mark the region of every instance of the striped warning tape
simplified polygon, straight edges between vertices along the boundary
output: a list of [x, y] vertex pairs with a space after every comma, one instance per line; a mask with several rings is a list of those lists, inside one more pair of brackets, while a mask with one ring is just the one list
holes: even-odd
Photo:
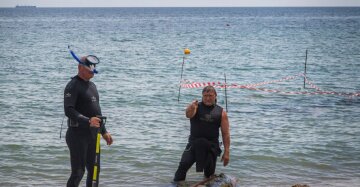
[[[327, 91], [323, 91], [317, 86], [310, 81], [309, 80], [304, 74], [300, 73], [299, 74], [292, 76], [288, 76], [280, 79], [262, 82], [250, 84], [242, 85], [234, 83], [235, 84], [227, 84], [220, 82], [192, 82], [188, 80], [186, 80], [182, 81], [181, 86], [181, 87], [186, 88], [199, 88], [207, 86], [212, 86], [216, 88], [229, 88], [236, 88], [252, 90], [261, 91], [272, 93], [286, 94], [299, 95], [335, 95], [339, 96], [358, 97], [360, 96], [360, 92], [341, 92]], [[299, 77], [303, 77], [305, 78], [305, 82], [312, 88], [316, 90], [315, 92], [301, 91], [302, 92], [294, 91], [283, 91], [274, 89], [258, 88], [256, 87], [268, 84], [276, 83], [286, 81], [294, 79]]]
[[308, 79], [305, 75], [302, 76], [305, 78], [305, 82], [309, 85], [310, 85], [310, 87], [317, 90], [317, 91], [321, 91], [321, 89], [310, 81]]
[[281, 79], [276, 80], [268, 81], [257, 83], [244, 85], [244, 86], [249, 87], [255, 87], [264, 85], [269, 84], [281, 82], [291, 80], [299, 77], [304, 76], [301, 72], [300, 74], [292, 76], [288, 76]]
[[287, 94], [298, 95], [329, 95], [346, 96], [351, 97], [356, 96], [360, 96], [360, 92], [351, 93], [349, 92], [342, 92], [326, 91], [322, 91], [310, 92], [304, 91], [300, 92], [294, 91], [283, 91], [270, 89], [262, 88], [247, 88], [251, 90], [256, 90], [261, 91], [273, 93]]

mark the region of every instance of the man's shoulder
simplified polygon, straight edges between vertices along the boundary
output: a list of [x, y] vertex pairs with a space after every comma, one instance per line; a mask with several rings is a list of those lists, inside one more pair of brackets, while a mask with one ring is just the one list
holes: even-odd
[[97, 89], [97, 88], [94, 82], [90, 81], [88, 81], [88, 84], [89, 86], [94, 88]]
[[78, 76], [73, 76], [75, 77], [71, 77], [71, 79], [67, 84], [65, 89], [72, 89], [76, 87], [76, 85], [80, 82], [77, 77]]
[[223, 109], [223, 107], [219, 106], [221, 105], [215, 104], [215, 108], [216, 107], [220, 109]]

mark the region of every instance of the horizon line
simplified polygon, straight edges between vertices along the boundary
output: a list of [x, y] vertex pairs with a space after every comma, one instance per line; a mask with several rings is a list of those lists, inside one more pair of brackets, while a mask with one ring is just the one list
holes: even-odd
[[47, 6], [27, 5], [16, 5], [14, 6], [7, 6], [1, 7], [0, 5], [0, 8], [16, 8], [16, 6], [33, 6], [37, 8], [338, 8], [343, 8], [341, 7], [348, 8], [360, 8], [360, 4], [359, 6], [66, 6], [62, 7], [58, 6]]

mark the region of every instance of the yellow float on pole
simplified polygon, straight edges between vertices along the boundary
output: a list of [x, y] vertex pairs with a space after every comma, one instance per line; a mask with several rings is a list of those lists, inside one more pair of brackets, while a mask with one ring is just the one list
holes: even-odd
[[186, 48], [184, 50], [184, 54], [187, 55], [189, 55], [191, 53], [190, 49]]
[[190, 55], [191, 52], [189, 48], [185, 48], [184, 51], [184, 53], [182, 65], [181, 75], [179, 88], [178, 97], [178, 102], [179, 104], [180, 97], [181, 83], [182, 81], [183, 69], [186, 55]]

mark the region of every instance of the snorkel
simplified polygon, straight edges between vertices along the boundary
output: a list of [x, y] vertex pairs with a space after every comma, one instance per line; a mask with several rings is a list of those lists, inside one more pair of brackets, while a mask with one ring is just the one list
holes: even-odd
[[100, 62], [98, 58], [96, 56], [92, 55], [90, 55], [86, 56], [86, 58], [85, 62], [82, 62], [70, 48], [70, 45], [68, 45], [68, 47], [69, 51], [72, 56], [79, 64], [89, 67], [91, 71], [95, 74], [99, 73], [98, 72], [95, 68], [96, 64], [98, 64]]

